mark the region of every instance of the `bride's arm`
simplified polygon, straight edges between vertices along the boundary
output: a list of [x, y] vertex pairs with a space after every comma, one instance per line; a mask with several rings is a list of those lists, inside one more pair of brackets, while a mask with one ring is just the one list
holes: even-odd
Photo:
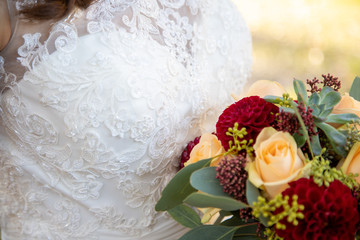
[[1, 50], [6, 46], [10, 39], [11, 33], [11, 29], [10, 20], [7, 3], [7, 0], [0, 0], [0, 50]]

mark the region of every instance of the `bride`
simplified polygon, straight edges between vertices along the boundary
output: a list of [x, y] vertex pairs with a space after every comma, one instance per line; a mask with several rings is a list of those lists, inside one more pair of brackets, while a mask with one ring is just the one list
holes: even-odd
[[177, 171], [180, 155], [185, 145], [203, 131], [214, 131], [207, 126], [215, 126], [219, 110], [231, 102], [230, 94], [240, 92], [249, 74], [251, 62], [251, 38], [245, 23], [230, 0], [95, 0], [88, 8], [86, 0], [67, 1], [63, 0], [50, 1], [22, 0], [0, 0], [0, 90], [0, 194], [1, 236], [3, 240], [14, 239], [177, 239], [188, 230], [174, 222], [167, 214], [156, 212], [154, 208], [163, 188]]

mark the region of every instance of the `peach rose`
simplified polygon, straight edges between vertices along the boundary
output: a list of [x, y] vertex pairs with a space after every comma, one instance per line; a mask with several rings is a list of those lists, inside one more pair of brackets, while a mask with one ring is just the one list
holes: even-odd
[[266, 96], [267, 95], [282, 96], [286, 91], [283, 86], [279, 83], [275, 81], [265, 80], [259, 80], [255, 82], [249, 87], [248, 93], [247, 91], [247, 96], [258, 96], [262, 98]]
[[344, 97], [343, 95], [340, 101], [334, 108], [332, 112], [332, 113], [337, 114], [349, 113], [353, 113], [360, 117], [360, 102], [356, 100], [347, 93], [345, 93]]
[[266, 96], [267, 95], [279, 96], [280, 97], [285, 93], [287, 92], [281, 84], [275, 81], [265, 80], [257, 80], [250, 86], [247, 93], [245, 93], [245, 96], [240, 96], [240, 97], [234, 94], [232, 94], [232, 98], [233, 97], [235, 101], [239, 101], [242, 97], [251, 96], [258, 96], [262, 98]]
[[[191, 151], [189, 160], [183, 164], [186, 166], [189, 164], [194, 163], [200, 160], [214, 157], [219, 155], [226, 152], [225, 151], [225, 150], [221, 144], [221, 143], [215, 135], [210, 133], [206, 133], [201, 136], [201, 137], [199, 142]], [[219, 157], [212, 159], [211, 166], [217, 166], [220, 159]]]
[[269, 198], [273, 198], [287, 188], [289, 182], [296, 180], [304, 176], [305, 171], [305, 158], [300, 149], [298, 149], [294, 139], [288, 132], [279, 132], [270, 126], [262, 130], [258, 136], [254, 145], [254, 150], [256, 155], [255, 160], [247, 164], [247, 167], [249, 175], [249, 180], [257, 187], [265, 190]]
[[[360, 142], [358, 142], [354, 144], [347, 156], [344, 162], [341, 167], [344, 173], [348, 174], [351, 173], [356, 174], [357, 172], [360, 176]], [[359, 175], [356, 179], [357, 183], [360, 184], [360, 177]]]

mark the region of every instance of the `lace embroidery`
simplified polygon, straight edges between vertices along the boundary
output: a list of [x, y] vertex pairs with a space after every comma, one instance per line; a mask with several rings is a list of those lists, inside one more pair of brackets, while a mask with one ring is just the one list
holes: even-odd
[[162, 11], [157, 22], [162, 29], [163, 34], [165, 43], [168, 46], [173, 50], [172, 54], [175, 55], [179, 62], [183, 63], [187, 61], [187, 59], [191, 59], [191, 55], [186, 51], [186, 47], [188, 43], [193, 37], [192, 30], [192, 25], [189, 24], [189, 17], [181, 17], [179, 13], [172, 9], [168, 8], [164, 11]]
[[[0, 199], [1, 207], [1, 217], [6, 218], [7, 226], [11, 229], [5, 233], [7, 237], [15, 239], [23, 238], [50, 239], [67, 239], [71, 236], [74, 239], [80, 239], [80, 236], [87, 236], [96, 229], [97, 223], [85, 223], [80, 227], [80, 210], [69, 200], [58, 200], [52, 207], [48, 205], [48, 200], [54, 193], [32, 176], [24, 169], [17, 165], [21, 163], [25, 168], [28, 167], [24, 162], [8, 152], [2, 146], [0, 149], [0, 172], [3, 177], [0, 186], [1, 195]], [[44, 221], [43, 216], [45, 213], [49, 219]], [[61, 199], [60, 195], [57, 199]]]
[[122, 214], [118, 214], [115, 208], [113, 207], [107, 207], [105, 208], [91, 208], [90, 211], [94, 213], [97, 219], [99, 219], [100, 223], [107, 229], [115, 230], [125, 232], [123, 231], [128, 232], [130, 228], [130, 232], [133, 235], [137, 235], [141, 234], [141, 230], [140, 229], [136, 229], [136, 226], [138, 222], [136, 219], [127, 217]]
[[[1, 117], [0, 140], [8, 145], [0, 147], [0, 172], [5, 180], [0, 183], [1, 216], [13, 221], [15, 226], [1, 226], [8, 238], [55, 239], [95, 239], [106, 230], [125, 233], [136, 236], [150, 232], [164, 215], [155, 212], [154, 207], [164, 187], [175, 173], [183, 146], [199, 134], [198, 130], [216, 118], [234, 88], [241, 89], [246, 79], [250, 63], [250, 41], [247, 30], [241, 26], [237, 14], [228, 2], [208, 0], [103, 0], [95, 3], [85, 12], [78, 11], [69, 18], [54, 25], [46, 42], [40, 42], [40, 33], [24, 34], [24, 44], [18, 50], [18, 60], [28, 70], [17, 84], [15, 75], [5, 72], [4, 58], [0, 57], [0, 79], [3, 85], [0, 106]], [[79, 34], [79, 22], [87, 26], [88, 35]], [[238, 44], [239, 39], [243, 39], [244, 45]]]

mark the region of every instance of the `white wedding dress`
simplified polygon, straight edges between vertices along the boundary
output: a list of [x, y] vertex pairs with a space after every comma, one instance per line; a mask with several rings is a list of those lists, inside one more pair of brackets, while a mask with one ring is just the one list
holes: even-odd
[[2, 240], [17, 239], [99, 239], [103, 240], [144, 239], [176, 239], [189, 230], [173, 221], [165, 212], [157, 213], [154, 207], [161, 195], [162, 190], [177, 171], [181, 152], [188, 142], [205, 131], [213, 131], [219, 113], [232, 101], [231, 94], [240, 92], [249, 74], [251, 63], [251, 40], [249, 31], [234, 5], [228, 0], [99, 0], [85, 11], [76, 10], [63, 21], [31, 22], [17, 19], [15, 12], [25, 4], [31, 4], [31, 0], [9, 1], [14, 33], [9, 44], [0, 54], [0, 81], [1, 85], [0, 106], [0, 207]]

